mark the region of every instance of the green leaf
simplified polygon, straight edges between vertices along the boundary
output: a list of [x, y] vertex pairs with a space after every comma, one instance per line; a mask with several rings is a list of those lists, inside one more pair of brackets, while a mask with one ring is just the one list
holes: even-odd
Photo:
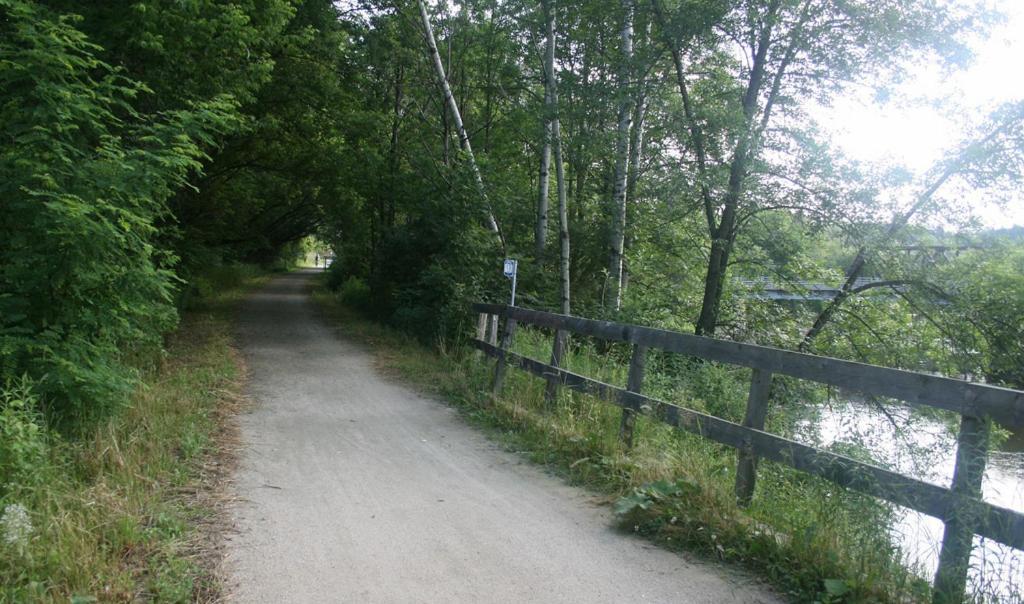
[[848, 593], [850, 589], [848, 584], [844, 580], [838, 579], [825, 579], [823, 582], [825, 591], [831, 596], [836, 597], [840, 597]]
[[623, 516], [628, 514], [637, 509], [645, 510], [649, 508], [652, 502], [646, 495], [638, 491], [635, 491], [631, 494], [621, 498], [616, 502], [613, 509], [615, 514], [619, 516]]

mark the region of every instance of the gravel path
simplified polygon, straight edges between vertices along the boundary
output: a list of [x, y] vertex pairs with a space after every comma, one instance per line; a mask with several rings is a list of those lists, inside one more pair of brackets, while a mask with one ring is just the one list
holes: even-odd
[[257, 403], [241, 420], [244, 446], [234, 488], [239, 500], [233, 511], [238, 530], [228, 544], [228, 567], [235, 602], [330, 602], [387, 603], [438, 602], [776, 602], [774, 596], [739, 573], [687, 560], [612, 529], [610, 512], [584, 491], [569, 486], [498, 447], [462, 421], [453, 410], [379, 374], [367, 349], [336, 335], [319, 316], [308, 297], [311, 270], [280, 276], [245, 302], [239, 320], [239, 339], [251, 372], [249, 392]]

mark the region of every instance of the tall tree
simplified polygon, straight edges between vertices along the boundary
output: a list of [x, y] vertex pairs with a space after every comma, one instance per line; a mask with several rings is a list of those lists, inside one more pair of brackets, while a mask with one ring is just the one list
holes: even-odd
[[496, 236], [500, 247], [504, 253], [506, 245], [503, 236], [496, 220], [487, 195], [480, 170], [473, 152], [470, 140], [462, 119], [461, 113], [448, 81], [442, 61], [435, 40], [427, 11], [423, 0], [417, 0], [429, 53], [436, 71], [437, 79], [453, 121], [455, 125], [461, 148], [465, 154], [477, 188], [485, 209], [487, 225]]
[[[697, 334], [714, 335], [736, 240], [744, 224], [743, 217], [768, 200], [764, 187], [769, 181], [765, 150], [770, 146], [785, 148], [799, 128], [773, 128], [782, 116], [794, 119], [801, 115], [801, 102], [826, 100], [851, 82], [865, 79], [915, 49], [926, 49], [949, 59], [964, 50], [955, 42], [955, 35], [971, 25], [970, 20], [949, 15], [928, 4], [907, 0], [887, 0], [881, 3], [860, 1], [836, 3], [825, 0], [748, 0], [730, 8], [718, 24], [714, 53], [687, 45], [685, 18], [693, 7], [685, 3], [671, 15], [660, 0], [652, 0], [676, 69], [676, 81], [683, 104], [686, 149], [692, 154], [710, 245], [706, 265], [702, 305], [694, 328]], [[733, 59], [732, 47], [742, 49], [742, 62]], [[691, 70], [704, 74], [691, 84]], [[713, 99], [732, 97], [724, 106]], [[701, 98], [694, 98], [693, 89], [701, 89]]]
[[562, 314], [570, 315], [570, 239], [567, 202], [566, 179], [564, 169], [565, 164], [562, 149], [561, 121], [559, 113], [558, 94], [558, 79], [555, 71], [554, 50], [556, 41], [555, 30], [555, 0], [545, 0], [548, 23], [548, 43], [552, 49], [547, 66], [551, 105], [554, 112], [551, 123], [551, 129], [554, 151], [559, 222], [559, 254], [560, 310]]
[[549, 120], [550, 130], [550, 140], [554, 150], [559, 226], [559, 307], [562, 314], [570, 314], [570, 239], [568, 219], [567, 196], [562, 149], [561, 123], [558, 100], [558, 76], [555, 70], [556, 44], [556, 0], [543, 0], [542, 5], [545, 21], [545, 59], [544, 63], [546, 114]]
[[542, 4], [545, 20], [545, 45], [543, 65], [544, 105], [542, 116], [542, 138], [538, 184], [537, 216], [535, 226], [535, 260], [539, 266], [543, 264], [545, 253], [548, 224], [550, 170], [553, 132], [554, 104], [552, 97], [552, 84], [551, 80], [554, 76], [554, 26], [554, 18], [551, 14], [552, 8], [547, 0], [543, 0]]
[[621, 0], [623, 18], [620, 34], [620, 60], [618, 76], [618, 92], [619, 96], [615, 151], [615, 158], [612, 201], [612, 219], [610, 232], [609, 283], [607, 293], [611, 308], [617, 311], [621, 308], [623, 277], [623, 258], [626, 222], [626, 209], [628, 184], [631, 130], [635, 100], [632, 82], [633, 60], [633, 43], [635, 8], [635, 0]]

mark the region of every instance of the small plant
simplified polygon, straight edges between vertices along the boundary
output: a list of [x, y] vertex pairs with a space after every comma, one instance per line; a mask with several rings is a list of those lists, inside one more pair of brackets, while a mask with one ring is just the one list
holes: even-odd
[[818, 601], [821, 604], [830, 604], [844, 601], [845, 596], [850, 592], [850, 586], [846, 581], [838, 579], [825, 579], [823, 582], [823, 592], [820, 593]]
[[620, 498], [615, 504], [614, 513], [621, 518], [628, 518], [633, 511], [640, 510], [647, 510], [656, 503], [664, 503], [674, 499], [681, 498], [689, 494], [695, 494], [701, 489], [697, 486], [684, 480], [678, 480], [674, 482], [660, 480], [634, 488], [630, 494]]
[[3, 513], [0, 517], [0, 531], [4, 545], [22, 553], [27, 547], [33, 531], [33, 526], [27, 509], [21, 503], [13, 503], [5, 506]]
[[37, 409], [37, 400], [32, 391], [32, 382], [26, 377], [13, 381], [8, 381], [0, 391], [0, 477], [4, 477], [0, 485], [0, 497], [17, 485], [22, 485], [35, 481], [39, 475], [39, 470], [46, 463], [47, 447], [46, 435]]

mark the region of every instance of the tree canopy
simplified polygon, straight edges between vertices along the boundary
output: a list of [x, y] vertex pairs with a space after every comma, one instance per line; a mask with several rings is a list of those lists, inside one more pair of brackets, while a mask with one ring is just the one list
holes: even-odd
[[[953, 67], [969, 58], [969, 41], [991, 23], [977, 7], [926, 0], [849, 1], [799, 0], [588, 0], [581, 2], [487, 0], [435, 3], [406, 0], [255, 0], [135, 1], [128, 7], [74, 0], [0, 0], [0, 379], [32, 376], [55, 416], [87, 416], [116, 406], [133, 382], [132, 357], [159, 347], [205, 267], [234, 262], [273, 264], [293, 255], [297, 242], [314, 235], [334, 250], [330, 281], [365, 293], [367, 311], [430, 342], [467, 333], [469, 301], [506, 299], [501, 257], [520, 257], [519, 303], [971, 377], [1020, 387], [1020, 239], [973, 228], [967, 216], [956, 234], [938, 229], [931, 218], [952, 216], [963, 191], [1019, 202], [1024, 116], [1019, 102], [1005, 105], [918, 183], [902, 172], [846, 158], [808, 109], [861, 86], [884, 88], [927, 59]], [[831, 302], [772, 304], [757, 293], [767, 280], [798, 292], [809, 283], [832, 283], [843, 291]]]

